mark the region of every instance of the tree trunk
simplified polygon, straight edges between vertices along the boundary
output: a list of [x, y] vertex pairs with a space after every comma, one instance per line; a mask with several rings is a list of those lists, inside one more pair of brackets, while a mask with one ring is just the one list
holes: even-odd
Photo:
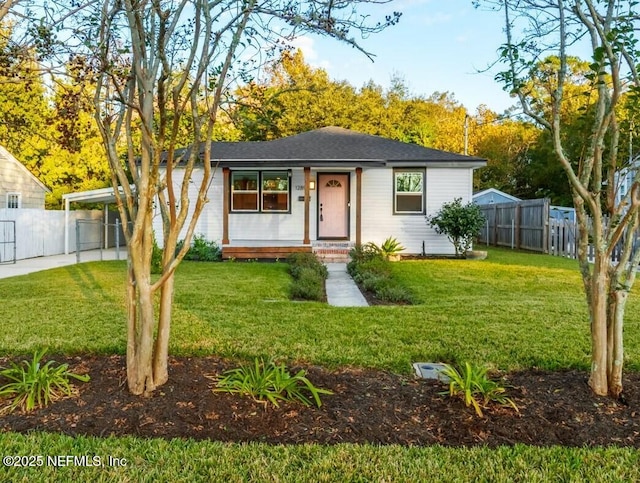
[[174, 289], [174, 274], [172, 273], [166, 280], [162, 286], [160, 294], [160, 308], [158, 330], [155, 346], [153, 367], [154, 381], [158, 387], [168, 381], [168, 351]]
[[617, 290], [611, 294], [611, 301], [612, 309], [610, 312], [608, 328], [608, 356], [609, 360], [608, 369], [608, 389], [609, 395], [615, 398], [619, 398], [623, 390], [622, 381], [623, 359], [624, 355], [623, 344], [623, 321], [625, 308], [628, 297], [628, 292], [624, 290]]
[[137, 313], [137, 319], [135, 323], [135, 345], [128, 343], [127, 364], [128, 386], [133, 395], [150, 395], [156, 387], [153, 376], [152, 365], [154, 344], [153, 343], [154, 322], [153, 296], [148, 281], [141, 283], [137, 280], [137, 298], [138, 302]]
[[607, 369], [608, 363], [608, 339], [607, 335], [608, 321], [608, 306], [609, 284], [610, 279], [607, 258], [598, 253], [595, 260], [594, 269], [591, 280], [591, 295], [590, 306], [592, 355], [591, 360], [591, 374], [589, 380], [589, 385], [596, 395], [608, 396], [608, 373]]

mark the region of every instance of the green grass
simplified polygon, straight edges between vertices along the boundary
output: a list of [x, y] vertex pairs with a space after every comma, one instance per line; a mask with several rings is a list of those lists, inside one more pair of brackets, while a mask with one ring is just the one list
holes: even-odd
[[[487, 261], [440, 260], [412, 261], [392, 264], [395, 276], [417, 296], [417, 306], [381, 306], [361, 308], [335, 308], [322, 303], [289, 301], [290, 282], [286, 264], [232, 263], [205, 264], [185, 261], [177, 273], [174, 319], [172, 327], [171, 354], [194, 355], [216, 354], [234, 359], [277, 358], [334, 367], [345, 365], [382, 368], [408, 374], [411, 362], [429, 360], [457, 363], [468, 361], [509, 371], [531, 367], [588, 369], [590, 349], [587, 312], [576, 262], [555, 257], [491, 250]], [[3, 302], [0, 306], [0, 320], [10, 321], [0, 336], [0, 355], [27, 354], [40, 347], [48, 347], [50, 353], [125, 353], [124, 262], [82, 264], [0, 281]], [[640, 371], [640, 309], [636, 288], [629, 301], [625, 325], [626, 367]]]
[[[307, 445], [227, 444], [209, 441], [142, 439], [130, 437], [116, 438], [69, 437], [64, 435], [35, 433], [27, 435], [0, 434], [0, 454], [5, 455], [44, 455], [43, 467], [28, 468], [0, 467], [0, 480], [16, 482], [48, 481], [189, 482], [227, 481], [232, 482], [349, 482], [394, 481], [454, 482], [485, 481], [489, 482], [610, 481], [640, 481], [640, 452], [630, 448], [565, 449], [560, 447], [540, 448], [521, 445], [491, 449], [481, 447], [467, 448], [379, 446], [346, 444], [331, 446]], [[99, 457], [104, 466], [85, 467], [74, 465], [58, 468], [47, 464], [46, 456], [61, 456], [65, 455]], [[109, 457], [128, 460], [125, 467], [108, 466]]]
[[[393, 263], [394, 275], [417, 296], [418, 305], [397, 307], [337, 308], [314, 302], [292, 302], [288, 296], [290, 281], [286, 264], [231, 263], [209, 264], [185, 262], [178, 271], [171, 353], [186, 355], [215, 354], [233, 358], [272, 357], [327, 366], [356, 365], [409, 373], [410, 363], [418, 360], [467, 361], [508, 370], [532, 367], [589, 369], [589, 346], [587, 313], [576, 263], [558, 258], [493, 249], [485, 261], [436, 260]], [[0, 481], [296, 481], [640, 481], [640, 451], [627, 448], [502, 447], [497, 449], [352, 445], [273, 446], [264, 444], [223, 444], [218, 442], [124, 438], [89, 438], [37, 433], [25, 435], [0, 433], [0, 455], [97, 456], [106, 464], [108, 456], [128, 459], [127, 467], [6, 468], [0, 465]], [[86, 263], [0, 281], [0, 321], [0, 355], [27, 355], [37, 348], [48, 347], [50, 354], [125, 353], [124, 262]], [[636, 287], [628, 305], [625, 330], [626, 370], [640, 370], [640, 307]]]

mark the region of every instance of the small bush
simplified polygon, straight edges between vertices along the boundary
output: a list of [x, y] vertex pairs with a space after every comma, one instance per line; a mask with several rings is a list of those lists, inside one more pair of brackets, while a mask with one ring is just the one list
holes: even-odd
[[194, 235], [191, 246], [184, 259], [190, 261], [205, 261], [212, 262], [221, 260], [221, 249], [215, 241], [207, 241], [204, 235]]
[[153, 241], [153, 245], [151, 263], [151, 274], [162, 274], [162, 265], [163, 251], [158, 245], [154, 237]]
[[452, 397], [460, 397], [464, 402], [467, 407], [473, 406], [478, 416], [483, 417], [482, 408], [486, 408], [489, 403], [494, 402], [504, 406], [509, 406], [518, 411], [516, 404], [509, 398], [505, 394], [506, 390], [504, 386], [497, 382], [492, 380], [487, 377], [487, 369], [472, 365], [467, 361], [464, 366], [459, 370], [452, 366], [447, 365], [442, 373], [450, 379], [449, 390], [440, 394]]
[[306, 376], [306, 371], [300, 370], [295, 375], [291, 375], [283, 363], [277, 365], [272, 360], [268, 363], [255, 358], [253, 365], [227, 371], [214, 379], [218, 385], [213, 392], [225, 392], [249, 396], [258, 402], [266, 404], [270, 403], [279, 408], [279, 401], [297, 401], [307, 406], [311, 405], [312, 401], [308, 395], [310, 395], [317, 407], [321, 406], [320, 394], [333, 395], [333, 392], [315, 387]]
[[379, 299], [387, 302], [403, 304], [410, 304], [414, 303], [414, 299], [413, 295], [409, 290], [404, 287], [397, 285], [391, 285], [388, 284], [380, 286], [376, 291], [376, 294]]
[[375, 244], [371, 242], [363, 245], [358, 245], [350, 250], [349, 255], [351, 259], [351, 263], [357, 264], [374, 259], [379, 258], [383, 258], [380, 248]]
[[289, 271], [294, 279], [291, 289], [291, 297], [295, 299], [322, 301], [325, 297], [324, 282], [328, 275], [327, 267], [312, 253], [304, 252], [291, 254], [287, 259], [289, 266]]
[[296, 252], [298, 253], [293, 253], [287, 257], [287, 262], [289, 265], [289, 273], [295, 278], [299, 278], [299, 273], [302, 269], [307, 268], [314, 271], [324, 279], [328, 278], [328, 272], [327, 268], [313, 253], [307, 252]]
[[55, 361], [50, 361], [42, 365], [41, 360], [46, 350], [35, 352], [31, 361], [22, 361], [21, 365], [11, 363], [11, 368], [0, 368], [0, 376], [11, 381], [0, 388], [0, 398], [13, 398], [12, 402], [0, 412], [11, 412], [20, 407], [25, 411], [30, 411], [37, 408], [46, 406], [51, 402], [64, 396], [73, 394], [73, 389], [70, 383], [70, 377], [85, 383], [90, 379], [88, 375], [80, 375], [70, 372], [67, 364], [56, 365]]
[[[381, 301], [392, 303], [412, 304], [415, 299], [409, 290], [399, 284], [393, 277], [391, 264], [383, 250], [372, 242], [351, 249], [350, 255], [352, 259], [347, 266], [348, 272], [356, 283], [365, 291], [372, 293]], [[388, 239], [388, 249], [393, 250], [394, 239]], [[399, 251], [398, 245], [394, 247]]]
[[298, 275], [291, 287], [291, 298], [298, 299], [319, 301], [323, 301], [325, 296], [324, 283], [324, 278], [317, 273], [314, 269], [307, 267], [302, 267], [297, 273]]

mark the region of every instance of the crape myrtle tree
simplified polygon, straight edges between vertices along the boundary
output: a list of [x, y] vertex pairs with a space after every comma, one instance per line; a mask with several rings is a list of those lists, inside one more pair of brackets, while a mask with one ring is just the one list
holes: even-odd
[[[210, 141], [220, 110], [232, 89], [240, 82], [249, 80], [254, 71], [295, 36], [312, 32], [346, 42], [366, 54], [356, 37], [379, 31], [396, 22], [401, 14], [392, 13], [376, 24], [356, 9], [386, 2], [379, 0], [343, 1], [235, 0], [93, 0], [87, 2], [61, 1], [44, 5], [44, 14], [33, 17], [57, 20], [45, 29], [46, 36], [55, 36], [57, 50], [75, 59], [82, 58], [94, 86], [93, 109], [109, 162], [117, 206], [123, 225], [128, 249], [126, 365], [129, 391], [137, 395], [148, 395], [167, 381], [168, 348], [174, 290], [174, 273], [189, 247], [198, 218], [207, 202], [207, 192], [212, 179], [211, 159], [216, 157]], [[163, 230], [155, 235], [163, 246], [162, 273], [158, 278], [151, 278], [151, 261], [154, 243], [153, 216], [159, 210]], [[183, 149], [185, 122], [188, 126], [190, 148]], [[197, 166], [203, 168], [204, 176], [195, 180], [192, 175]], [[185, 240], [182, 249], [175, 253], [179, 236]]]
[[[637, 174], [630, 190], [617, 202], [617, 173], [629, 161], [623, 148], [628, 134], [620, 129], [624, 125], [622, 104], [625, 96], [637, 110], [640, 85], [637, 68], [640, 58], [636, 36], [640, 23], [639, 5], [634, 0], [480, 0], [474, 4], [501, 10], [504, 16], [506, 41], [499, 51], [505, 70], [496, 77], [520, 102], [525, 114], [549, 131], [555, 157], [567, 176], [579, 226], [578, 259], [589, 311], [591, 336], [591, 369], [589, 385], [596, 394], [617, 397], [622, 395], [623, 343], [623, 319], [626, 302], [635, 279], [640, 253], [634, 241], [638, 225], [638, 209], [640, 205], [640, 186]], [[573, 102], [568, 84], [577, 82], [576, 73], [570, 71], [570, 54], [590, 51], [589, 69], [582, 78], [584, 103], [581, 149], [568, 149], [563, 114], [566, 104]], [[539, 79], [545, 77], [545, 93], [535, 91], [531, 79]], [[620, 262], [612, 262], [612, 252], [617, 245], [622, 247]], [[591, 242], [595, 247], [595, 257], [592, 264], [588, 259], [588, 247]], [[541, 61], [554, 58], [553, 63]]]

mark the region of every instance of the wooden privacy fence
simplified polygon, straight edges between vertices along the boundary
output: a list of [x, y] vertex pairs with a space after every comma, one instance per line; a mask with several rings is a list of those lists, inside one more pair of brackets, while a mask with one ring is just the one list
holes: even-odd
[[[556, 219], [549, 217], [549, 199], [540, 199], [479, 206], [486, 219], [485, 227], [477, 239], [480, 244], [509, 247], [516, 249], [524, 249], [573, 259], [577, 258], [578, 227], [576, 221]], [[612, 255], [612, 262], [619, 262], [624, 239], [614, 249]], [[588, 247], [588, 258], [591, 262], [595, 257], [595, 250], [591, 243]], [[634, 245], [638, 245], [640, 236], [636, 232]], [[605, 217], [604, 222], [606, 228], [610, 220]]]
[[502, 203], [479, 206], [486, 220], [485, 226], [478, 238], [478, 242], [496, 246], [503, 246], [518, 249], [523, 249], [542, 252], [546, 252], [548, 238], [549, 220], [549, 199], [538, 199], [506, 203]]

